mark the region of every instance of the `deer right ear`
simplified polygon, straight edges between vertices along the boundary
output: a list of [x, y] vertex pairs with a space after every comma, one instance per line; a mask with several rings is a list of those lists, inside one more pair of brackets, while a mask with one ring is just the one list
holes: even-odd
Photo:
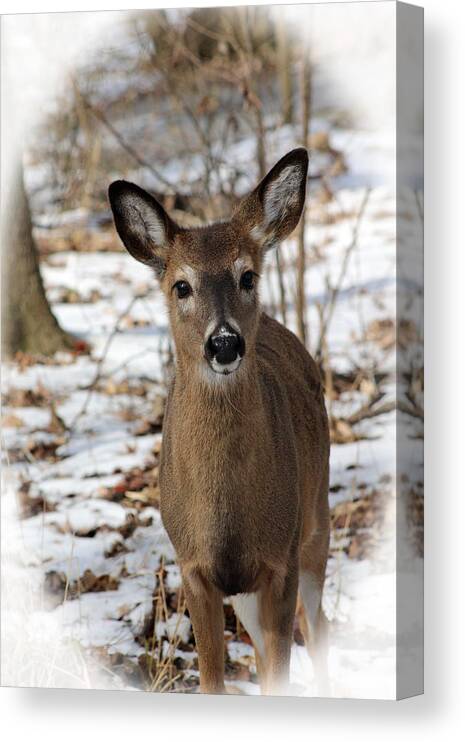
[[305, 200], [308, 163], [308, 152], [303, 148], [298, 148], [289, 152], [277, 162], [253, 192], [244, 198], [240, 203], [233, 217], [238, 223], [247, 229], [254, 240], [265, 250], [269, 249], [287, 237], [296, 227], [301, 215]]
[[166, 266], [167, 251], [175, 236], [178, 228], [155, 198], [135, 184], [120, 180], [112, 183], [109, 188], [109, 199], [114, 218], [115, 225], [120, 238], [131, 255], [139, 261], [153, 268], [160, 277], [163, 273]]

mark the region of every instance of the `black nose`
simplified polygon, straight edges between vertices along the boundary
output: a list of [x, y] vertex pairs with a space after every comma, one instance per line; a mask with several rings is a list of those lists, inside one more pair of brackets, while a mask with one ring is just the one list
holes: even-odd
[[206, 352], [207, 356], [210, 360], [215, 358], [216, 362], [222, 365], [226, 365], [235, 361], [238, 355], [242, 357], [244, 355], [245, 345], [243, 338], [232, 328], [228, 324], [217, 327], [209, 338], [206, 344]]

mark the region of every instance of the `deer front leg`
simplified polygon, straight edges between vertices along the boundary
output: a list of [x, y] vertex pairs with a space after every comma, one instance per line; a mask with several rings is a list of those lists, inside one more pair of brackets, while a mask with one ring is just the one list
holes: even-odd
[[183, 582], [187, 604], [193, 628], [198, 656], [200, 676], [200, 693], [220, 694], [225, 692], [224, 679], [224, 620], [222, 594], [215, 587], [201, 576], [195, 569], [182, 569]]
[[279, 575], [273, 575], [260, 589], [260, 618], [263, 629], [264, 641], [264, 660], [261, 664], [262, 675], [260, 679], [262, 693], [268, 695], [283, 695], [288, 692], [289, 682], [290, 657], [293, 634], [293, 628], [297, 597], [298, 585], [298, 567], [297, 562], [291, 565], [285, 576]]

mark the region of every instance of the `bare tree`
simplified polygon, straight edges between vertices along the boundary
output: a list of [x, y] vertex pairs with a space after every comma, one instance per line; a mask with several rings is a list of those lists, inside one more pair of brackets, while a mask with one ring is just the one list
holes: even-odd
[[45, 293], [40, 272], [37, 253], [32, 233], [32, 225], [29, 205], [24, 185], [23, 171], [20, 161], [11, 171], [4, 188], [2, 204], [2, 352], [7, 358], [19, 351], [50, 355], [58, 350], [73, 347], [74, 340], [61, 329], [49, 306]]
[[281, 98], [282, 114], [282, 124], [292, 124], [294, 121], [294, 110], [293, 95], [292, 74], [293, 64], [289, 34], [286, 25], [283, 21], [281, 7], [275, 6], [275, 29], [277, 52], [277, 71]]
[[[298, 334], [301, 341], [305, 345], [307, 341], [306, 307], [305, 286], [306, 255], [305, 246], [306, 212], [304, 208], [299, 227], [297, 266], [297, 280], [296, 303], [297, 324]], [[308, 147], [309, 127], [309, 123], [311, 112], [311, 66], [308, 47], [303, 44], [301, 59], [301, 93], [302, 119], [301, 123], [302, 127], [302, 143], [304, 147]]]

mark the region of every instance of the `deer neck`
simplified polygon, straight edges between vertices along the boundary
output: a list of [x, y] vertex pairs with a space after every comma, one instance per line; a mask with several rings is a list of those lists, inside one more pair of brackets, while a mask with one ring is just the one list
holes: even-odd
[[173, 400], [179, 412], [181, 407], [184, 421], [194, 427], [197, 431], [201, 428], [209, 429], [213, 435], [219, 430], [228, 431], [231, 427], [248, 429], [256, 418], [262, 418], [262, 399], [260, 389], [256, 357], [253, 353], [249, 353], [239, 370], [231, 377], [212, 376], [213, 372], [195, 371], [187, 364], [178, 359], [175, 376]]

